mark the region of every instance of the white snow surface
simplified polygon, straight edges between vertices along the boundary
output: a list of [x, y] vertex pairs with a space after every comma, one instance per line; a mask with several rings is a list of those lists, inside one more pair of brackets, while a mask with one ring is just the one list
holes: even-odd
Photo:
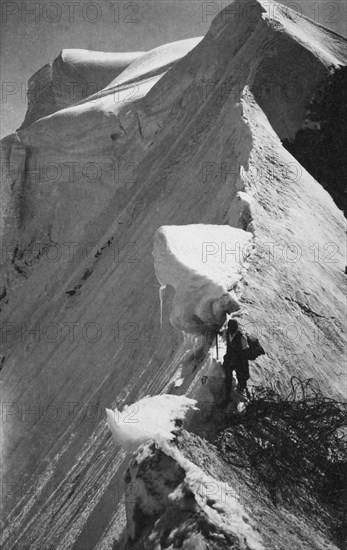
[[[228, 483], [218, 481], [210, 475], [206, 474], [202, 469], [185, 457], [180, 450], [164, 442], [161, 447], [162, 451], [173, 458], [184, 469], [186, 474], [184, 482], [194, 494], [197, 501], [211, 521], [220, 527], [224, 526], [232, 535], [237, 535], [241, 540], [246, 539], [249, 549], [256, 550], [264, 550], [262, 539], [258, 532], [253, 526], [253, 521], [239, 501], [233, 489]], [[180, 490], [178, 488], [172, 496], [178, 500], [181, 498]]]
[[150, 439], [154, 440], [160, 445], [165, 441], [170, 441], [174, 436], [173, 431], [175, 428], [175, 419], [181, 419], [182, 420], [189, 409], [196, 409], [196, 400], [185, 397], [165, 394], [149, 397], [145, 397], [134, 404], [124, 407], [123, 411], [106, 409], [107, 415], [107, 424], [113, 436], [116, 443], [123, 447], [126, 452], [130, 453], [136, 450], [139, 445]]
[[[188, 224], [194, 222], [237, 225], [240, 213], [238, 191], [251, 198], [255, 244], [276, 243], [274, 256], [258, 253], [248, 274], [242, 320], [259, 327], [269, 353], [251, 373], [255, 384], [272, 383], [286, 390], [292, 376], [314, 377], [327, 395], [341, 398], [345, 373], [344, 350], [344, 219], [326, 191], [282, 148], [281, 139], [294, 135], [307, 116], [306, 105], [328, 74], [330, 65], [346, 64], [346, 40], [271, 2], [262, 2], [265, 11], [252, 23], [246, 0], [241, 2], [240, 20], [224, 15], [216, 19], [206, 37], [194, 47], [193, 42], [177, 56], [177, 64], [155, 52], [140, 55], [118, 77], [118, 66], [101, 92], [54, 112], [48, 107], [46, 88], [56, 76], [49, 65], [38, 76], [38, 88], [43, 90], [31, 123], [4, 140], [6, 177], [3, 187], [4, 243], [36, 244], [53, 242], [63, 254], [59, 262], [29, 252], [30, 267], [15, 258], [24, 273], [16, 272], [12, 263], [5, 275], [9, 285], [2, 315], [10, 327], [22, 327], [23, 319], [31, 320], [26, 329], [71, 321], [81, 328], [94, 319], [103, 327], [113, 326], [116, 314], [141, 326], [137, 346], [113, 345], [103, 338], [88, 347], [84, 338], [62, 338], [54, 345], [46, 338], [8, 338], [4, 351], [7, 402], [40, 402], [45, 410], [55, 393], [58, 400], [80, 404], [71, 422], [66, 414], [55, 425], [52, 446], [52, 426], [42, 414], [29, 428], [14, 413], [4, 425], [6, 476], [30, 480], [30, 487], [8, 504], [12, 511], [4, 536], [4, 548], [69, 548], [95, 531], [95, 549], [104, 544], [104, 533], [99, 532], [101, 512], [110, 532], [121, 515], [104, 497], [113, 478], [121, 479], [123, 455], [97, 451], [105, 445], [103, 427], [80, 421], [85, 407], [98, 400], [123, 402], [141, 391], [159, 394], [176, 368], [188, 373], [178, 391], [200, 398], [199, 390], [219, 394], [219, 376], [202, 386], [201, 375], [211, 376], [207, 366], [192, 373], [193, 337], [176, 346], [183, 339], [166, 326], [160, 334], [155, 319], [159, 309], [150, 254], [154, 232], [164, 224]], [[243, 265], [230, 266], [230, 260], [209, 274], [192, 266], [189, 252], [183, 259], [172, 253], [172, 230], [156, 235], [156, 273], [162, 285], [171, 284], [177, 289], [171, 318], [185, 330], [198, 333], [196, 319], [213, 319], [228, 276], [242, 277]], [[268, 549], [286, 546], [303, 549], [327, 549], [327, 542], [294, 517], [268, 538]], [[127, 424], [111, 423], [114, 436], [130, 447], [147, 436], [148, 425], [128, 421], [135, 418], [133, 405], [125, 411]], [[73, 71], [73, 78], [84, 67], [77, 89], [85, 92], [92, 63], [76, 63], [77, 54], [67, 51], [54, 66], [59, 77]], [[138, 243], [142, 258], [135, 266], [124, 261], [114, 261], [113, 251], [104, 246], [112, 239], [118, 243]], [[202, 162], [234, 166], [236, 177], [210, 175], [205, 187], [201, 185]], [[302, 90], [295, 100], [285, 101], [281, 91], [293, 83], [294, 74]], [[83, 177], [83, 167], [96, 162], [102, 174], [97, 181]], [[55, 183], [46, 174], [50, 161], [63, 170]], [[75, 296], [66, 295], [89, 269], [93, 271]], [[284, 258], [291, 243], [303, 255], [296, 262]], [[128, 183], [127, 162], [139, 166], [138, 178]], [[101, 85], [109, 70], [103, 66], [90, 80]], [[79, 481], [73, 498], [65, 499], [73, 478]], [[187, 226], [184, 248], [192, 244], [195, 232]], [[98, 256], [91, 264], [88, 244], [94, 241]], [[69, 244], [79, 243], [72, 264]], [[157, 422], [162, 412], [157, 403], [152, 416]], [[114, 164], [120, 165], [120, 178], [115, 178]], [[238, 231], [227, 226], [220, 226], [220, 232]], [[205, 316], [199, 311], [209, 304], [211, 310]], [[210, 254], [205, 268], [219, 256]], [[217, 242], [211, 229], [207, 242]], [[198, 299], [209, 292], [210, 303]], [[207, 98], [201, 97], [206, 82]]]
[[243, 230], [225, 225], [194, 224], [181, 226], [161, 226], [155, 234], [153, 251], [156, 276], [161, 286], [172, 285], [176, 291], [170, 318], [172, 325], [188, 333], [200, 333], [202, 324], [207, 323], [221, 325], [225, 320], [225, 311], [231, 312], [239, 309], [237, 298], [238, 284], [242, 277], [242, 272], [246, 265], [245, 260], [251, 251], [252, 243], [252, 234]]
[[[254, 550], [264, 550], [263, 541], [261, 536], [255, 527], [254, 522], [241, 503], [232, 486], [225, 482], [220, 481], [210, 475], [205, 473], [201, 468], [185, 457], [181, 450], [164, 440], [160, 446], [160, 450], [175, 461], [184, 470], [185, 476], [183, 481], [173, 488], [168, 497], [173, 506], [172, 513], [187, 505], [186, 498], [187, 493], [194, 497], [197, 509], [204, 515], [208, 523], [215, 526], [218, 531], [230, 534], [233, 538], [237, 537], [241, 544], [236, 547]], [[165, 485], [165, 473], [159, 464], [157, 475], [151, 482], [147, 479], [147, 483], [143, 484], [140, 479], [139, 471], [146, 469], [145, 464], [147, 459], [153, 451], [148, 445], [143, 445], [138, 450], [133, 461], [130, 465], [134, 494], [138, 496], [138, 501], [142, 509], [147, 511], [150, 515], [153, 511], [153, 495], [160, 501]], [[193, 546], [190, 536], [190, 542], [183, 548], [200, 549], [198, 540]], [[130, 503], [130, 519], [136, 522], [134, 515], [134, 509]], [[174, 483], [174, 469], [170, 479]]]

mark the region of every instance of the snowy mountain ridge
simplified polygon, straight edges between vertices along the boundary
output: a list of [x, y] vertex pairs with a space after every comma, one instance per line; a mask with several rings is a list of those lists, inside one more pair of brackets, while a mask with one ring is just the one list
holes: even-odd
[[[343, 215], [327, 191], [283, 146], [284, 140], [294, 140], [310, 118], [309, 107], [313, 99], [323, 116], [331, 89], [337, 89], [346, 64], [346, 40], [274, 2], [244, 0], [235, 4], [240, 17], [231, 16], [229, 6], [216, 17], [205, 37], [162, 46], [150, 52], [107, 55], [67, 50], [50, 67], [33, 76], [33, 86], [54, 88], [56, 80], [69, 83], [79, 73], [81, 90], [89, 79], [101, 86], [96, 95], [67, 97], [46, 106], [44, 92], [36, 105], [30, 105], [23, 127], [2, 141], [3, 174], [2, 189], [2, 328], [4, 480], [12, 489], [3, 502], [9, 517], [2, 534], [3, 548], [99, 550], [120, 548], [131, 501], [125, 497], [123, 480], [134, 474], [144, 493], [148, 490], [119, 446], [115, 446], [105, 425], [105, 408], [119, 410], [148, 396], [169, 394], [195, 400], [201, 413], [187, 413], [187, 424], [201, 436], [217, 430], [210, 407], [217, 399], [223, 384], [211, 334], [197, 331], [197, 321], [223, 321], [218, 305], [226, 292], [242, 328], [256, 333], [267, 352], [251, 366], [251, 384], [273, 387], [286, 394], [293, 376], [315, 379], [326, 395], [343, 400], [345, 383], [345, 239]], [[251, 481], [224, 464], [214, 448], [199, 437], [186, 432], [179, 441], [181, 454], [218, 482], [235, 488], [242, 479], [243, 506], [253, 518], [265, 549], [337, 549], [322, 525], [316, 527], [296, 510], [274, 509], [258, 491], [250, 488]], [[209, 548], [211, 532], [217, 550], [226, 518], [216, 516], [217, 505], [183, 493], [185, 475], [175, 457], [166, 458], [149, 442], [148, 462], [144, 462], [152, 488], [153, 464], [161, 462], [163, 475], [174, 471], [174, 514], [160, 523], [155, 515], [137, 526], [138, 549], [156, 527], [158, 547], [170, 547], [164, 521], [184, 549], [184, 534], [190, 532], [193, 541], [189, 547]], [[238, 242], [246, 246], [248, 254], [244, 265], [219, 261], [223, 242], [230, 248]], [[229, 534], [222, 544], [246, 549], [246, 542]], [[178, 248], [186, 255], [172, 254], [176, 237], [172, 227], [179, 227], [182, 235]], [[199, 249], [203, 242], [214, 244], [205, 263]], [[181, 295], [170, 276], [172, 272], [186, 281]], [[160, 503], [168, 490], [154, 484]], [[210, 319], [205, 310], [216, 302]], [[158, 292], [163, 285], [161, 313]], [[206, 505], [215, 511], [206, 519]], [[189, 264], [195, 249], [194, 265]]]

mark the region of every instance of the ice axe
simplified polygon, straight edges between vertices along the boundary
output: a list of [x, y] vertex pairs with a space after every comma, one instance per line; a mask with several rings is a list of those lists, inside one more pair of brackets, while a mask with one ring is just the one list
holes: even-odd
[[216, 354], [217, 360], [219, 360], [219, 356], [218, 343], [218, 331], [216, 334]]

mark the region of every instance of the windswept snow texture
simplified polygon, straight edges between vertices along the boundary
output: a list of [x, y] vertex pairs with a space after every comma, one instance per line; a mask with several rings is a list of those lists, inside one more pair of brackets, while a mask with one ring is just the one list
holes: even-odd
[[241, 229], [234, 228], [226, 225], [222, 226], [197, 224], [182, 226], [164, 226], [158, 229], [155, 236], [153, 251], [156, 276], [161, 286], [170, 285], [176, 289], [170, 320], [173, 326], [189, 333], [201, 334], [202, 326], [207, 324], [220, 325], [225, 321], [225, 312], [231, 313], [240, 309], [237, 299], [238, 284], [242, 277], [243, 266], [252, 249], [252, 234]]
[[[140, 447], [130, 464], [125, 476], [125, 482], [130, 485], [133, 497], [126, 502], [127, 524], [127, 533], [132, 542], [126, 548], [149, 550], [164, 548], [183, 548], [187, 550], [226, 550], [230, 548], [237, 550], [264, 550], [263, 541], [252, 520], [236, 496], [233, 487], [214, 478], [184, 456], [180, 450], [166, 443], [158, 447], [152, 443]], [[151, 531], [147, 532], [150, 525]]]
[[195, 405], [196, 401], [187, 397], [163, 394], [152, 397], [146, 397], [131, 405], [126, 407], [122, 411], [106, 409], [107, 415], [107, 424], [117, 444], [121, 445], [127, 452], [132, 452], [141, 444], [145, 442], [149, 439], [154, 439], [159, 445], [165, 441], [170, 441], [174, 436], [173, 431], [176, 427], [175, 420], [183, 420], [188, 409], [196, 409]]
[[38, 71], [29, 79], [28, 88], [28, 109], [21, 129], [31, 124], [37, 120], [54, 112], [84, 100], [88, 97], [93, 95], [105, 87], [138, 58], [146, 52], [126, 52], [122, 53], [93, 51], [81, 49], [63, 49], [53, 63], [46, 65]]
[[[55, 60], [38, 71], [29, 81], [28, 108], [24, 123], [14, 136], [3, 139], [1, 145], [1, 155], [3, 159], [1, 192], [3, 204], [2, 237], [7, 242], [20, 241], [19, 249], [26, 248], [34, 241], [46, 242], [51, 239], [57, 242], [80, 241], [86, 225], [106, 207], [118, 187], [128, 190], [138, 177], [138, 164], [145, 132], [136, 106], [165, 73], [201, 41], [202, 36], [167, 44], [146, 52], [103, 53], [76, 49], [63, 50]], [[153, 132], [159, 129], [157, 120], [154, 125]], [[18, 236], [19, 228], [25, 226], [25, 230]], [[124, 159], [127, 153], [132, 158], [128, 161]], [[15, 153], [13, 158], [12, 145]]]

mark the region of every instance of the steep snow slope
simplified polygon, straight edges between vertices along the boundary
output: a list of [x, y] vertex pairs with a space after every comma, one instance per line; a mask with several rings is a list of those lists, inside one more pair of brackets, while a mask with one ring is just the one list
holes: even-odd
[[[177, 391], [198, 399], [202, 388], [200, 377], [210, 372], [211, 356], [206, 353], [211, 342], [202, 342], [199, 368], [195, 369], [193, 342], [169, 324], [174, 295], [168, 288], [164, 298], [162, 327], [152, 251], [154, 235], [161, 226], [200, 224], [222, 225], [252, 231], [255, 245], [241, 288], [239, 321], [245, 328], [253, 328], [266, 344], [267, 356], [258, 360], [252, 371], [252, 382], [276, 383], [284, 392], [292, 375], [316, 378], [327, 395], [342, 396], [345, 380], [343, 216], [325, 190], [283, 149], [280, 138], [294, 134], [305, 118], [305, 106], [318, 84], [328, 77], [332, 65], [346, 64], [345, 42], [337, 36], [273, 3], [243, 1], [240, 19], [222, 13], [214, 21], [205, 39], [187, 43], [177, 56], [177, 63], [159, 58], [158, 73], [152, 61], [142, 69], [134, 60], [136, 70], [116, 89], [121, 100], [115, 104], [113, 86], [100, 93], [100, 99], [68, 107], [40, 119], [3, 141], [8, 176], [4, 184], [4, 286], [2, 290], [2, 359], [5, 387], [3, 417], [5, 482], [8, 492], [3, 500], [10, 515], [2, 536], [4, 548], [84, 549], [112, 547], [112, 541], [125, 525], [121, 499], [122, 475], [127, 465], [123, 451], [115, 449], [105, 427], [104, 408], [117, 407], [164, 391], [178, 370], [188, 372], [187, 378]], [[278, 83], [285, 90], [288, 80], [281, 68], [289, 60], [294, 82], [300, 83], [303, 91], [294, 99], [269, 93]], [[141, 91], [128, 103], [133, 78]], [[63, 172], [56, 178], [47, 172], [48, 165]], [[274, 60], [275, 76], [267, 69]], [[311, 548], [310, 542], [302, 541], [302, 548]], [[276, 547], [270, 539], [268, 549]]]
[[[104, 208], [117, 187], [129, 187], [137, 179], [137, 163], [131, 158], [123, 161], [123, 155], [119, 150], [129, 142], [128, 130], [141, 135], [141, 124], [135, 109], [130, 111], [130, 105], [138, 102], [167, 70], [199, 42], [200, 38], [180, 41], [157, 48], [141, 56], [139, 52], [127, 54], [106, 54], [102, 64], [97, 65], [101, 55], [98, 51], [93, 55], [82, 50], [64, 50], [53, 63], [53, 93], [56, 107], [46, 109], [45, 101], [35, 103], [33, 112], [30, 103], [25, 123], [20, 131], [16, 133], [16, 149], [23, 149], [19, 159], [10, 160], [11, 142], [6, 138], [2, 143], [4, 163], [2, 185], [6, 215], [3, 221], [4, 240], [11, 243], [16, 241], [19, 227], [25, 226], [25, 232], [20, 233], [21, 250], [36, 240], [43, 243], [72, 242], [78, 240], [85, 229], [85, 225]], [[64, 88], [69, 84], [81, 90], [80, 97], [68, 97], [71, 90], [62, 95], [54, 91], [55, 79]], [[91, 85], [95, 80], [97, 89], [111, 81], [111, 86], [97, 93], [91, 93]], [[10, 189], [16, 180], [16, 194], [21, 196], [19, 203], [12, 200]], [[43, 98], [52, 105], [50, 94], [43, 90]], [[125, 67], [124, 76], [119, 80], [113, 78]], [[19, 179], [24, 164], [26, 172], [25, 178]], [[89, 93], [87, 98], [82, 96], [84, 89]], [[93, 207], [92, 217], [88, 210], [92, 203]], [[37, 87], [41, 87], [39, 73]]]

